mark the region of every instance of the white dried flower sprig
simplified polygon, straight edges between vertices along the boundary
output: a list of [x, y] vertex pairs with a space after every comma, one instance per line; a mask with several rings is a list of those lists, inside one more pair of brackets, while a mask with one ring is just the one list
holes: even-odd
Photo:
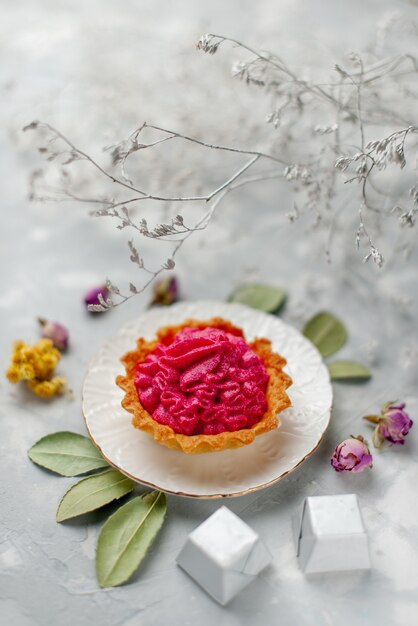
[[[282, 124], [286, 133], [295, 126], [292, 115], [296, 114], [298, 125], [304, 112], [310, 116], [320, 107], [321, 112], [328, 110], [335, 115], [335, 122], [326, 125], [318, 124], [313, 127], [313, 134], [319, 137], [331, 136], [331, 145], [317, 154], [304, 154], [304, 165], [292, 165], [285, 169], [285, 180], [298, 181], [302, 183], [315, 181], [315, 185], [310, 187], [307, 200], [302, 206], [314, 210], [317, 224], [324, 214], [323, 209], [331, 207], [337, 191], [336, 178], [328, 157], [342, 152], [343, 135], [353, 134], [357, 125], [359, 140], [358, 150], [351, 155], [338, 156], [335, 162], [336, 169], [344, 171], [354, 166], [353, 174], [346, 182], [358, 181], [361, 185], [359, 203], [360, 209], [389, 213], [377, 205], [376, 196], [383, 195], [375, 180], [377, 171], [382, 171], [392, 163], [404, 168], [406, 164], [405, 141], [408, 135], [417, 132], [413, 124], [378, 141], [366, 143], [367, 127], [378, 124], [403, 123], [407, 120], [399, 112], [399, 107], [388, 108], [381, 105], [381, 94], [375, 85], [382, 83], [382, 92], [389, 79], [397, 80], [399, 75], [417, 73], [418, 67], [414, 55], [406, 54], [367, 65], [358, 52], [351, 52], [345, 57], [353, 69], [336, 64], [335, 69], [339, 78], [337, 83], [317, 84], [300, 79], [295, 71], [277, 56], [258, 52], [236, 40], [210, 34], [205, 37], [214, 45], [229, 42], [251, 54], [250, 61], [234, 63], [233, 75], [250, 83], [262, 86], [266, 92], [273, 95], [274, 109], [265, 120], [278, 129]], [[373, 259], [377, 267], [383, 267], [384, 259], [361, 222], [357, 234], [362, 233], [369, 245], [369, 251], [363, 260]], [[415, 212], [414, 208], [399, 214], [399, 224], [413, 226]], [[299, 212], [286, 213], [291, 221], [298, 218]], [[335, 222], [331, 218], [329, 237], [330, 242]], [[329, 245], [326, 250], [329, 255]]]
[[[217, 144], [144, 122], [125, 140], [106, 149], [111, 158], [111, 168], [99, 163], [49, 124], [34, 122], [25, 129], [41, 129], [47, 133], [47, 143], [39, 150], [48, 162], [58, 164], [61, 171], [61, 187], [37, 191], [43, 183], [42, 171], [33, 172], [31, 197], [38, 199], [72, 200], [96, 206], [90, 214], [115, 220], [117, 230], [131, 232], [128, 244], [130, 261], [149, 277], [139, 286], [129, 283], [127, 294], [109, 281], [107, 287], [110, 296], [98, 305], [104, 311], [142, 292], [161, 272], [175, 268], [175, 257], [185, 242], [193, 233], [206, 229], [216, 209], [228, 194], [241, 187], [269, 179], [278, 179], [291, 186], [293, 194], [292, 210], [285, 213], [291, 223], [309, 212], [313, 217], [311, 229], [321, 224], [327, 229], [325, 252], [330, 259], [332, 238], [337, 221], [336, 216], [346, 184], [359, 183], [350, 199], [354, 215], [360, 215], [356, 235], [357, 249], [364, 248], [363, 262], [372, 260], [377, 267], [383, 267], [384, 259], [371, 234], [378, 218], [395, 215], [401, 226], [414, 227], [418, 210], [418, 190], [408, 182], [403, 193], [391, 196], [385, 185], [385, 170], [392, 165], [408, 171], [408, 150], [415, 152], [417, 127], [400, 105], [386, 97], [387, 92], [404, 90], [404, 80], [418, 73], [418, 64], [410, 53], [380, 59], [375, 55], [352, 52], [336, 64], [328, 83], [308, 80], [276, 55], [258, 51], [234, 39], [209, 33], [199, 39], [196, 48], [212, 56], [228, 43], [246, 57], [234, 63], [232, 72], [234, 77], [259, 90], [260, 97], [266, 97], [268, 110], [264, 119], [274, 127], [270, 150], [264, 151]], [[245, 157], [245, 161], [229, 176], [215, 184], [209, 192], [202, 192], [199, 180], [193, 193], [154, 193], [137, 184], [127, 170], [127, 163], [134, 154], [170, 142], [198, 145], [202, 150], [236, 154]], [[98, 176], [111, 182], [119, 193], [114, 197], [81, 196], [68, 170], [76, 161], [88, 161]], [[171, 253], [156, 269], [147, 266], [136, 240], [139, 236], [172, 244]], [[157, 202], [171, 209], [180, 203], [180, 209], [159, 224], [152, 226], [138, 212], [145, 202]], [[185, 222], [181, 209], [189, 204], [204, 206], [203, 215], [191, 224]], [[409, 103], [418, 97], [408, 81]], [[381, 138], [375, 139], [377, 126], [382, 128]], [[392, 206], [386, 206], [389, 197]]]
[[[145, 290], [162, 271], [174, 269], [176, 255], [189, 236], [206, 228], [219, 204], [226, 194], [241, 186], [264, 180], [283, 177], [284, 160], [272, 154], [262, 152], [212, 144], [165, 129], [144, 123], [125, 141], [111, 149], [113, 163], [121, 165], [122, 171], [120, 177], [106, 169], [94, 159], [78, 148], [59, 131], [47, 123], [33, 122], [24, 130], [42, 129], [49, 133], [48, 146], [55, 145], [58, 140], [68, 147], [68, 151], [93, 165], [99, 174], [124, 189], [134, 194], [130, 197], [116, 200], [103, 198], [81, 198], [67, 185], [63, 185], [55, 199], [67, 199], [79, 201], [88, 204], [101, 204], [101, 208], [91, 211], [91, 215], [97, 217], [109, 217], [117, 220], [117, 230], [132, 229], [137, 235], [165, 242], [171, 242], [173, 247], [170, 255], [156, 270], [147, 266], [132, 239], [128, 241], [130, 260], [140, 269], [149, 274], [149, 278], [140, 286], [129, 283], [129, 293], [124, 293], [108, 280], [107, 288], [110, 293], [117, 296], [117, 301], [111, 298], [101, 299], [99, 304], [88, 305], [90, 311], [104, 311], [117, 306]], [[134, 184], [127, 176], [124, 167], [127, 159], [140, 149], [150, 148], [171, 138], [194, 143], [206, 149], [231, 152], [251, 157], [238, 170], [207, 194], [193, 195], [158, 195], [150, 193]], [[162, 223], [150, 229], [146, 218], [133, 219], [130, 208], [145, 200], [175, 203], [201, 202], [206, 208], [204, 215], [191, 226], [187, 226], [182, 215], [178, 214], [167, 223]], [[244, 173], [259, 161], [271, 162], [280, 168], [269, 170], [250, 176], [244, 177]], [[163, 137], [149, 143], [140, 143], [138, 138], [146, 128], [159, 132]], [[35, 199], [54, 199], [54, 196], [39, 196], [33, 188], [31, 196]], [[39, 174], [32, 178], [35, 185], [42, 176]], [[65, 157], [66, 150], [62, 149], [59, 153]], [[71, 180], [68, 176], [65, 181], [71, 185]], [[42, 153], [48, 154], [48, 149]]]

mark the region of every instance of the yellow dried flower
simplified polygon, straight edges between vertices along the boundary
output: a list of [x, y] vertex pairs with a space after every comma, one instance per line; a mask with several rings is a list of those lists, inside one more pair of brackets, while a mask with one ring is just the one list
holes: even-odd
[[49, 398], [62, 392], [65, 383], [65, 379], [61, 377], [52, 377], [53, 372], [61, 357], [60, 352], [53, 346], [53, 342], [49, 339], [42, 339], [36, 344], [31, 346], [22, 341], [17, 341], [13, 344], [13, 348], [10, 366], [5, 375], [11, 383], [15, 384], [21, 381], [26, 381], [29, 388], [40, 397], [45, 398]]
[[65, 384], [65, 378], [56, 376], [50, 380], [46, 380], [42, 381], [37, 380], [27, 381], [27, 385], [34, 393], [40, 397], [44, 398], [48, 398], [61, 393]]

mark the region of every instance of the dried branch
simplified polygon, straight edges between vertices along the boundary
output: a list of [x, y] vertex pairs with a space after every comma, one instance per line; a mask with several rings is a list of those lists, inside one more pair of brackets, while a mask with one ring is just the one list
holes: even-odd
[[[234, 63], [232, 76], [261, 91], [261, 97], [267, 97], [270, 109], [265, 119], [274, 128], [269, 151], [218, 144], [145, 122], [133, 131], [127, 139], [106, 149], [111, 159], [111, 166], [103, 165], [49, 124], [35, 121], [24, 129], [42, 129], [49, 137], [40, 150], [48, 163], [57, 163], [61, 169], [61, 186], [38, 189], [44, 182], [42, 171], [33, 173], [31, 184], [33, 199], [49, 199], [73, 201], [97, 206], [90, 215], [115, 219], [117, 230], [129, 230], [132, 236], [158, 240], [171, 246], [171, 254], [156, 268], [149, 267], [138, 251], [140, 247], [132, 237], [128, 241], [130, 261], [148, 277], [139, 287], [129, 282], [127, 294], [108, 280], [107, 287], [112, 297], [102, 301], [94, 310], [107, 310], [143, 292], [161, 272], [174, 269], [176, 255], [190, 236], [207, 228], [216, 210], [228, 194], [244, 186], [271, 179], [281, 180], [292, 189], [294, 210], [286, 213], [290, 223], [309, 215], [314, 217], [310, 229], [325, 225], [325, 252], [331, 260], [331, 243], [337, 226], [337, 213], [342, 209], [359, 221], [356, 231], [356, 245], [359, 250], [362, 243], [367, 247], [363, 260], [372, 259], [378, 268], [383, 267], [384, 259], [375, 242], [376, 219], [396, 216], [400, 227], [415, 225], [418, 208], [418, 186], [407, 184], [401, 194], [395, 194], [387, 190], [385, 170], [392, 165], [404, 170], [409, 164], [408, 150], [415, 154], [418, 127], [392, 98], [401, 89], [407, 89], [410, 104], [418, 95], [404, 81], [417, 74], [418, 64], [411, 53], [379, 59], [369, 53], [363, 56], [352, 52], [335, 65], [329, 81], [320, 83], [300, 77], [297, 71], [277, 55], [259, 51], [232, 38], [206, 33], [197, 44], [198, 49], [213, 56], [227, 42], [247, 58]], [[202, 150], [247, 157], [223, 179], [213, 183], [211, 190], [201, 192], [199, 180], [193, 193], [174, 193], [154, 192], [137, 183], [127, 170], [133, 156], [168, 144], [172, 146], [190, 144]], [[77, 161], [86, 161], [92, 166], [99, 180], [111, 182], [115, 193], [105, 198], [81, 193], [68, 173], [68, 168]], [[190, 224], [179, 211], [159, 224], [150, 226], [143, 214], [137, 212], [150, 203], [167, 207], [178, 203], [206, 210]], [[346, 188], [355, 182], [359, 188], [347, 200]], [[266, 161], [272, 166], [269, 171], [261, 167]], [[380, 126], [380, 139], [374, 139]]]

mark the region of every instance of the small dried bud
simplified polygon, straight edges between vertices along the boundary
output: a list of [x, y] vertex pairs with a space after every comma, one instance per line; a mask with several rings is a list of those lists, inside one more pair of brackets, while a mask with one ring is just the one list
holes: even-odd
[[39, 124], [39, 122], [37, 121], [32, 121], [32, 122], [24, 126], [22, 130], [25, 132], [29, 130], [33, 130], [38, 128]]
[[222, 39], [217, 38], [213, 35], [209, 34], [204, 34], [199, 40], [196, 45], [196, 49], [212, 55], [216, 53], [220, 44], [222, 41]]
[[356, 65], [361, 65], [362, 62], [360, 57], [358, 54], [358, 53], [352, 51], [346, 54], [349, 61]]
[[39, 323], [41, 327], [42, 337], [46, 338], [51, 340], [56, 348], [61, 351], [65, 351], [68, 347], [69, 337], [69, 333], [66, 327], [61, 324], [57, 322], [48, 321], [39, 317]]
[[344, 157], [342, 156], [337, 159], [335, 163], [335, 168], [344, 171], [347, 169], [352, 161], [353, 160], [349, 157]]
[[338, 472], [348, 472], [346, 471], [357, 473], [361, 472], [366, 468], [371, 468], [373, 459], [367, 444], [364, 438], [359, 435], [356, 437], [351, 437], [345, 440], [341, 444], [337, 445], [331, 458], [331, 466]]
[[335, 124], [328, 126], [316, 125], [314, 128], [314, 133], [317, 135], [324, 135], [333, 133], [337, 131], [338, 129], [338, 125], [336, 122]]
[[385, 440], [390, 443], [403, 445], [405, 438], [412, 426], [413, 422], [405, 410], [405, 403], [389, 402], [383, 405], [380, 415], [368, 415], [362, 418], [377, 425], [373, 433], [373, 442], [376, 448], [380, 448]]
[[[108, 291], [106, 286], [95, 287], [90, 289], [85, 295], [84, 300], [86, 306], [89, 307], [92, 305], [100, 305], [102, 300], [106, 301], [108, 295]], [[97, 309], [87, 308], [91, 312], [96, 312], [102, 309]]]
[[161, 305], [165, 306], [170, 305], [177, 301], [179, 296], [179, 291], [178, 280], [174, 276], [167, 278], [163, 279], [154, 283], [153, 294], [153, 299], [150, 305]]
[[341, 76], [345, 78], [349, 76], [348, 75], [346, 71], [341, 68], [342, 67], [337, 64], [335, 64], [334, 68]]

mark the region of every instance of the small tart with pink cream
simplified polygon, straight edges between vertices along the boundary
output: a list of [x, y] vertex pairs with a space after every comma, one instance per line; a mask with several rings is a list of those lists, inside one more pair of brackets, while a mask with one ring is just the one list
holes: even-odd
[[205, 321], [190, 319], [179, 325], [160, 328], [154, 341], [138, 338], [136, 349], [125, 354], [121, 360], [125, 366], [126, 376], [117, 376], [116, 383], [126, 392], [121, 404], [132, 416], [133, 426], [153, 437], [157, 443], [191, 454], [237, 448], [252, 443], [255, 437], [278, 427], [280, 412], [289, 407], [291, 403], [286, 391], [293, 381], [283, 370], [286, 360], [271, 349], [271, 342], [264, 338], [257, 338], [247, 344], [242, 330], [221, 317]]

